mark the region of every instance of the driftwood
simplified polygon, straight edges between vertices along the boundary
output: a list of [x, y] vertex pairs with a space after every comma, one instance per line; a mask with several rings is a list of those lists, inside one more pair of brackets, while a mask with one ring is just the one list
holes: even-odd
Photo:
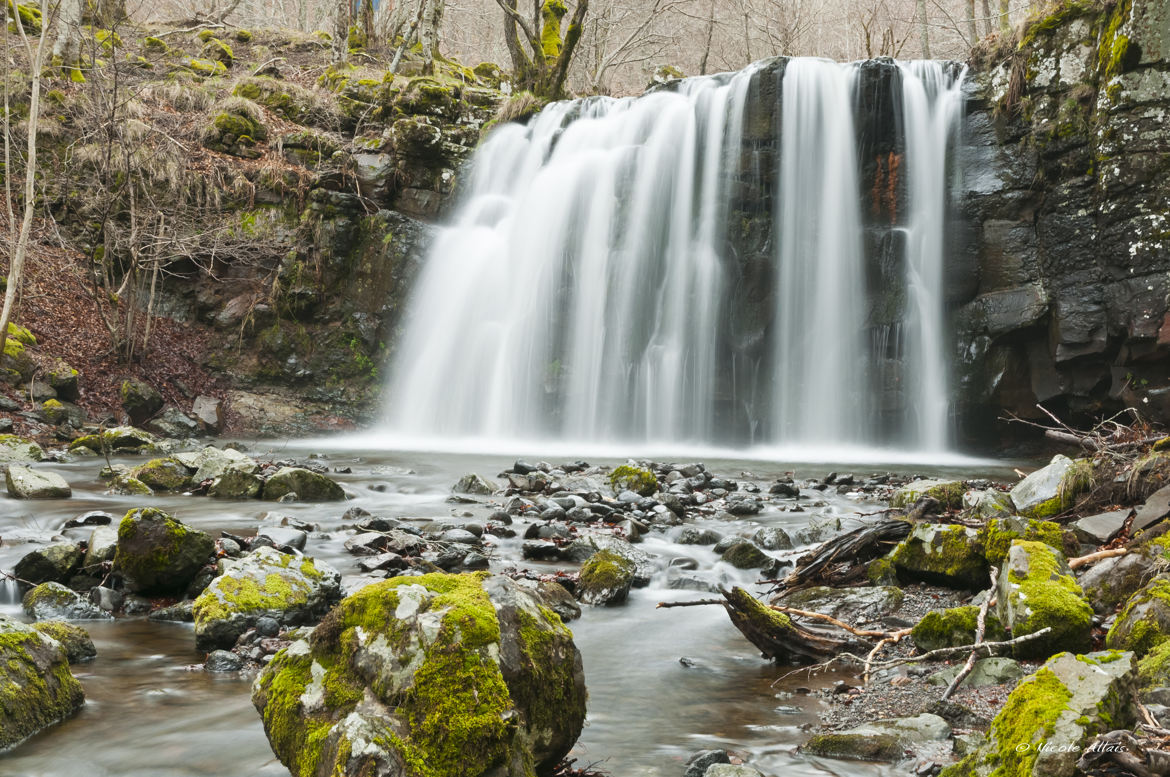
[[[986, 620], [990, 606], [994, 598], [990, 593], [996, 591], [999, 572], [998, 568], [992, 567], [990, 571], [991, 590], [981, 606], [977, 619], [977, 625], [974, 645], [977, 646], [982, 643], [985, 634]], [[947, 701], [961, 683], [972, 671], [976, 662], [977, 650], [973, 649], [963, 667], [946, 689], [942, 697], [942, 701]]]
[[[798, 567], [782, 581], [781, 591], [816, 582], [839, 584], [860, 575], [862, 570], [861, 564], [888, 552], [890, 546], [904, 539], [911, 532], [912, 524], [904, 520], [887, 520], [868, 526], [859, 528], [824, 543], [800, 560]], [[842, 575], [829, 567], [838, 564], [848, 564], [850, 568]]]
[[[786, 615], [792, 615], [822, 621], [842, 629], [857, 636], [866, 637], [883, 637], [888, 636], [887, 632], [859, 629], [831, 616], [816, 612], [803, 610], [779, 605], [765, 605], [770, 609]], [[726, 605], [726, 599], [705, 599], [699, 600], [676, 602], [660, 602], [656, 605], [656, 609], [713, 605]]]
[[1089, 565], [1104, 559], [1126, 555], [1129, 551], [1125, 548], [1113, 548], [1099, 551], [1083, 556], [1073, 558], [1068, 561], [1070, 569], [1076, 569], [1082, 566]]
[[821, 661], [845, 651], [870, 648], [869, 644], [842, 630], [812, 627], [799, 624], [786, 615], [771, 608], [741, 588], [737, 587], [729, 591], [723, 591], [724, 605], [734, 626], [767, 657], [780, 663], [799, 664]]

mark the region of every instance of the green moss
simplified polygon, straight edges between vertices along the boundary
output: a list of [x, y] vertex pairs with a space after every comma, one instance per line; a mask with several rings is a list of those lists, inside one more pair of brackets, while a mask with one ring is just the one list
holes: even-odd
[[648, 470], [628, 465], [623, 465], [614, 469], [609, 476], [609, 482], [615, 494], [628, 489], [643, 496], [650, 496], [658, 490], [658, 484], [655, 475]]
[[130, 471], [129, 476], [139, 481], [155, 491], [181, 491], [191, 485], [191, 478], [185, 466], [175, 458], [170, 457], [151, 460]]
[[1096, 15], [1098, 8], [1092, 0], [1062, 0], [1054, 6], [1047, 6], [1050, 12], [1044, 15], [1031, 17], [1025, 24], [1018, 48], [1021, 50], [1031, 46], [1039, 37], [1046, 36], [1062, 27], [1068, 22], [1076, 18], [1091, 17]]
[[1023, 644], [1017, 650], [1022, 654], [1046, 657], [1056, 650], [1068, 649], [1077, 652], [1087, 650], [1092, 611], [1075, 577], [1063, 571], [1057, 553], [1049, 546], [1041, 542], [1016, 540], [1013, 544], [1023, 549], [1028, 554], [1028, 574], [1025, 578], [1013, 570], [1009, 575], [1009, 582], [1016, 584], [1010, 595], [1017, 612], [1026, 607], [1029, 614], [1016, 616], [1012, 635], [1017, 637], [1033, 633], [1045, 627], [1052, 627], [1052, 634]]
[[961, 481], [915, 481], [896, 491], [891, 503], [892, 507], [910, 507], [922, 497], [928, 497], [938, 500], [945, 508], [956, 509], [962, 506], [962, 498], [967, 486]]
[[891, 557], [900, 577], [962, 586], [977, 590], [986, 586], [989, 570], [975, 532], [968, 533], [965, 527], [957, 525], [945, 526], [920, 525], [892, 552]]
[[561, 36], [560, 27], [567, 10], [564, 0], [544, 0], [541, 10], [541, 18], [542, 24], [540, 34], [542, 51], [547, 61], [554, 62], [560, 55], [564, 42]]
[[213, 122], [214, 127], [225, 135], [232, 135], [238, 138], [247, 137], [255, 139], [264, 139], [267, 134], [262, 125], [250, 117], [236, 113], [228, 113], [224, 112], [217, 115]]
[[234, 61], [234, 53], [229, 45], [223, 41], [217, 38], [212, 38], [205, 43], [202, 50], [204, 58], [222, 63], [225, 68], [230, 68]]
[[189, 57], [184, 60], [184, 66], [196, 75], [202, 77], [209, 77], [220, 76], [226, 74], [227, 70], [226, 66], [221, 62], [214, 60], [194, 58]]
[[631, 581], [635, 568], [634, 562], [609, 550], [601, 550], [588, 559], [582, 567], [579, 578], [579, 584], [585, 591], [596, 591], [623, 588]]
[[[185, 587], [187, 581], [172, 579], [173, 574], [188, 572], [192, 574], [214, 553], [214, 543], [207, 534], [182, 524], [163, 511], [155, 508], [138, 508], [127, 512], [118, 526], [118, 544], [113, 564], [115, 570], [136, 582], [139, 590], [166, 589], [173, 586]], [[147, 540], [136, 543], [140, 533], [145, 533]]]
[[1170, 580], [1160, 577], [1153, 580], [1129, 599], [1106, 635], [1106, 644], [1110, 649], [1131, 650], [1140, 657], [1145, 655], [1170, 639], [1155, 610], [1170, 614]]
[[1121, 74], [1125, 69], [1125, 62], [1130, 43], [1129, 38], [1119, 32], [1121, 26], [1129, 20], [1132, 8], [1132, 0], [1120, 0], [1113, 9], [1102, 33], [1098, 48], [1098, 70], [1103, 77], [1108, 79]]
[[875, 559], [868, 564], [866, 570], [867, 577], [872, 584], [877, 585], [891, 585], [896, 584], [897, 580], [895, 567], [892, 560], [887, 556]]
[[203, 29], [197, 33], [196, 38], [202, 42], [207, 42], [211, 40], [214, 36], [214, 32], [210, 29]]
[[237, 41], [243, 43], [248, 43], [253, 39], [253, 35], [249, 30], [241, 28], [236, 31], [234, 36]]
[[311, 589], [307, 583], [275, 572], [266, 575], [262, 585], [252, 578], [220, 577], [215, 585], [223, 599], [210, 589], [206, 590], [195, 600], [192, 611], [197, 621], [228, 620], [235, 614], [243, 614], [267, 610], [281, 610], [307, 602]]
[[[19, 18], [21, 25], [27, 33], [39, 34], [41, 32], [43, 19], [41, 11], [39, 7], [33, 4], [18, 4], [16, 7], [16, 16]], [[8, 0], [7, 5], [7, 15], [12, 16], [12, 0]], [[15, 27], [9, 25], [11, 33], [16, 33]]]
[[[976, 633], [979, 608], [974, 606], [965, 606], [942, 610], [931, 610], [912, 629], [911, 636], [916, 646], [924, 652], [941, 648], [972, 644]], [[1006, 633], [994, 611], [989, 611], [985, 623], [984, 641], [999, 641], [1006, 638]]]
[[800, 747], [802, 751], [814, 755], [831, 758], [867, 761], [883, 761], [892, 762], [901, 760], [904, 754], [903, 742], [893, 734], [865, 734], [831, 733], [815, 735]]
[[1043, 667], [1034, 674], [1024, 679], [1009, 696], [1005, 705], [993, 721], [990, 732], [998, 748], [987, 757], [987, 761], [996, 767], [993, 773], [997, 777], [1030, 777], [1040, 752], [1039, 745], [1047, 740], [1054, 732], [1056, 722], [1063, 711], [1067, 709], [1072, 693], [1049, 668]]
[[[33, 629], [4, 619], [0, 624], [0, 652], [5, 668], [0, 677], [0, 749], [8, 749], [41, 729], [66, 719], [84, 700], [81, 684], [70, 674], [64, 651], [59, 645], [53, 648]], [[52, 657], [53, 649], [59, 651], [59, 660]]]
[[1137, 665], [1139, 681], [1142, 688], [1163, 687], [1170, 684], [1170, 639], [1158, 644], [1139, 660]]
[[23, 345], [35, 346], [38, 343], [36, 337], [26, 328], [9, 321], [8, 328], [8, 338], [9, 338]]
[[146, 52], [157, 55], [165, 55], [169, 53], [171, 49], [165, 41], [156, 37], [148, 36], [143, 39], [143, 48]]
[[1063, 553], [1064, 543], [1064, 533], [1060, 525], [1050, 521], [1040, 521], [1029, 519], [1025, 521], [1015, 518], [991, 519], [979, 530], [978, 539], [982, 546], [986, 560], [993, 566], [999, 566], [1006, 558], [1014, 540], [1039, 541]]
[[117, 32], [105, 29], [99, 29], [94, 31], [94, 36], [105, 52], [111, 55], [117, 49], [122, 48], [123, 42]]

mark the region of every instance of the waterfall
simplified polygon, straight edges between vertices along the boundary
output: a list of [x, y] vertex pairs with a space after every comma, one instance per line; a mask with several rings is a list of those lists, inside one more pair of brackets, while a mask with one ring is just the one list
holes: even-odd
[[907, 173], [905, 219], [888, 227], [905, 233], [905, 301], [901, 329], [902, 405], [896, 442], [911, 448], [938, 449], [948, 444], [948, 341], [944, 325], [944, 233], [948, 207], [948, 162], [961, 117], [960, 79], [941, 63], [888, 64], [902, 84], [881, 107], [861, 105], [860, 66], [809, 59], [777, 59], [735, 73], [689, 79], [635, 99], [592, 98], [549, 105], [524, 126], [510, 123], [493, 130], [471, 162], [460, 205], [450, 223], [438, 230], [411, 295], [387, 388], [386, 428], [400, 438], [721, 444], [871, 444], [883, 442], [869, 301], [874, 265], [866, 246], [864, 206], [868, 191], [857, 141], [865, 110], [900, 116]]

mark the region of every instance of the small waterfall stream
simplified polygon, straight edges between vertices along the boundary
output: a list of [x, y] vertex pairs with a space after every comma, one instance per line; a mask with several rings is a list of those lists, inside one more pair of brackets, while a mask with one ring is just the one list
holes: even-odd
[[[473, 159], [461, 207], [435, 238], [411, 298], [388, 386], [386, 428], [398, 438], [707, 444], [895, 445], [914, 450], [942, 450], [949, 445], [948, 337], [945, 325], [945, 232], [954, 167], [950, 160], [962, 118], [961, 75], [945, 62], [877, 63], [893, 85], [878, 104], [865, 104], [864, 66], [808, 59], [766, 61], [738, 73], [689, 79], [639, 98], [595, 98], [549, 105], [527, 125], [496, 128]], [[880, 228], [901, 233], [903, 276], [896, 289], [874, 289], [874, 253], [867, 243], [869, 183], [858, 137], [883, 120], [899, 137], [885, 139], [908, 172], [891, 183], [903, 216]], [[874, 293], [901, 299], [895, 321], [874, 322]], [[893, 379], [879, 378], [890, 361], [897, 364]]]

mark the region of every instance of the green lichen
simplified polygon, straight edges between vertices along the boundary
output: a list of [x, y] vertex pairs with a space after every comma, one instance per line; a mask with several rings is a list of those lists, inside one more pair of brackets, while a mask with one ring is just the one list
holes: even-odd
[[1040, 37], [1048, 35], [1064, 26], [1070, 21], [1077, 18], [1094, 17], [1098, 12], [1098, 8], [1092, 0], [1063, 0], [1054, 7], [1050, 6], [1046, 7], [1049, 12], [1041, 16], [1034, 16], [1026, 21], [1018, 46], [1019, 51], [1032, 46]]
[[979, 530], [978, 540], [983, 547], [985, 557], [989, 564], [999, 567], [1006, 558], [1014, 540], [1039, 541], [1063, 553], [1064, 543], [1064, 534], [1060, 525], [1050, 521], [1039, 521], [1032, 519], [1022, 521], [1016, 518], [1000, 519], [992, 518]]
[[614, 469], [609, 476], [609, 482], [615, 494], [619, 493], [624, 490], [629, 490], [644, 496], [650, 496], [656, 492], [658, 488], [657, 480], [654, 474], [648, 470], [629, 465], [623, 465]]

